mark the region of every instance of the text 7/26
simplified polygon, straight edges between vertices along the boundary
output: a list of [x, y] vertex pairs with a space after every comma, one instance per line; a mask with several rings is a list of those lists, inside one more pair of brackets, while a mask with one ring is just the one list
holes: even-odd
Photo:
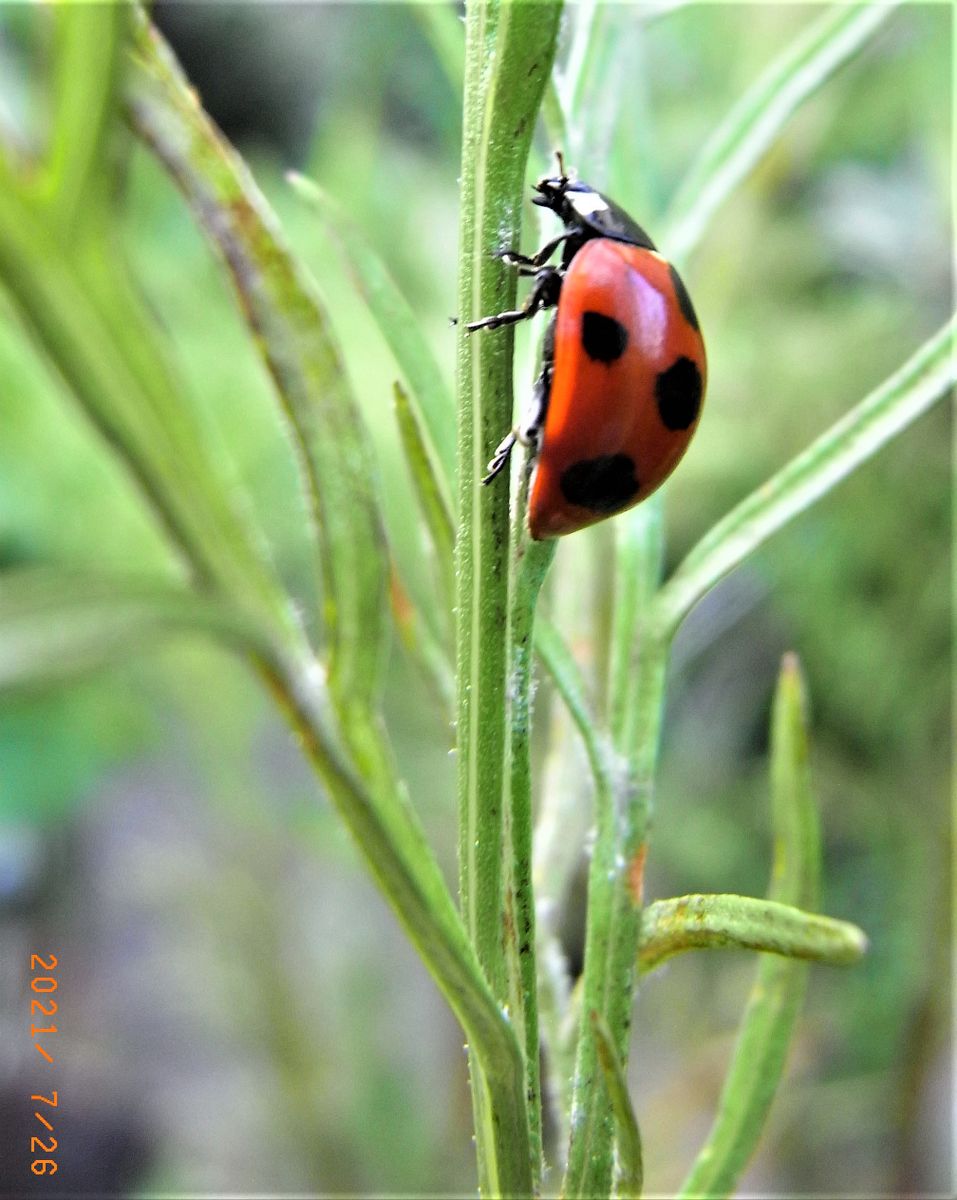
[[[54, 1017], [58, 1010], [57, 1001], [52, 997], [58, 988], [58, 981], [54, 973], [58, 965], [57, 956], [50, 954], [45, 956], [31, 954], [31, 990], [33, 994], [30, 1001], [31, 1022], [30, 1032], [35, 1050], [49, 1067], [55, 1069], [56, 1057], [45, 1040], [58, 1032], [56, 1024], [42, 1024], [38, 1023]], [[53, 1089], [47, 1094], [33, 1094], [30, 1100], [38, 1104], [34, 1115], [41, 1128], [30, 1140], [31, 1170], [35, 1175], [54, 1175], [58, 1168], [57, 1161], [53, 1157], [37, 1157], [41, 1154], [51, 1156], [57, 1151], [58, 1143], [54, 1135], [53, 1112], [58, 1106], [58, 1091]]]

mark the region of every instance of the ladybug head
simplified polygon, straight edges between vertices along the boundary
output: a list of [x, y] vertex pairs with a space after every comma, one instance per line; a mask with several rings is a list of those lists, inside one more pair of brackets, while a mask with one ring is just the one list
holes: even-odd
[[566, 225], [580, 225], [583, 220], [587, 223], [594, 213], [607, 208], [607, 203], [592, 186], [582, 181], [570, 179], [564, 172], [560, 176], [544, 177], [536, 183], [535, 190], [538, 194], [532, 197], [532, 203], [553, 210]]
[[558, 157], [559, 175], [545, 176], [535, 184], [536, 195], [532, 197], [533, 203], [551, 210], [564, 222], [569, 240], [566, 244], [566, 251], [575, 252], [583, 241], [593, 237], [605, 237], [654, 251], [655, 244], [646, 232], [623, 210], [584, 181], [569, 178], [563, 158], [559, 152]]

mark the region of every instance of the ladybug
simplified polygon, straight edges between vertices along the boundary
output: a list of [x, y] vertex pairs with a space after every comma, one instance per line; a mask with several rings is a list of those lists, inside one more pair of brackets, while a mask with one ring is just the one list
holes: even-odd
[[[558, 155], [559, 175], [540, 179], [532, 202], [557, 213], [565, 229], [531, 258], [507, 249], [497, 255], [535, 283], [523, 307], [473, 321], [467, 330], [494, 329], [528, 319], [546, 308], [557, 309], [545, 336], [541, 371], [518, 427], [501, 442], [488, 466], [485, 485], [503, 471], [517, 439], [537, 456], [527, 512], [530, 535], [537, 540], [569, 534], [637, 504], [665, 482], [685, 452], [699, 420], [706, 379], [705, 349], [692, 301], [676, 269], [660, 255], [648, 234], [621, 208], [586, 183], [569, 178]], [[560, 265], [546, 265], [561, 245]]]

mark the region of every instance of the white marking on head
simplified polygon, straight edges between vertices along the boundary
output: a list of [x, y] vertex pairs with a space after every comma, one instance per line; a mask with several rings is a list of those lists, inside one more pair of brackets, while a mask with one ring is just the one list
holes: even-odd
[[591, 191], [585, 192], [570, 191], [565, 194], [573, 210], [582, 217], [587, 217], [599, 212], [608, 210], [608, 204], [597, 192]]

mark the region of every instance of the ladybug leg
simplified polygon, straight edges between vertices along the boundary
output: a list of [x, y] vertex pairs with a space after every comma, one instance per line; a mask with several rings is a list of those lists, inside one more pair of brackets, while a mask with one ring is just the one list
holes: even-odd
[[543, 309], [557, 304], [562, 282], [562, 272], [556, 267], [544, 267], [536, 272], [534, 285], [524, 305], [521, 309], [507, 311], [477, 320], [466, 325], [466, 330], [470, 333], [480, 329], [495, 329], [529, 319]]
[[501, 441], [488, 465], [488, 471], [481, 481], [483, 485], [488, 485], [503, 471], [509, 461], [514, 445], [518, 442], [537, 451], [548, 405], [552, 381], [554, 353], [554, 318], [547, 329], [543, 350], [543, 361], [542, 370], [535, 383], [518, 425]]
[[487, 473], [481, 480], [482, 485], [487, 485], [503, 471], [509, 460], [513, 448], [517, 439], [517, 435], [514, 431], [510, 431], [497, 447], [493, 456], [487, 465]]
[[508, 463], [514, 446], [518, 442], [537, 451], [551, 384], [551, 365], [547, 363], [536, 381], [527, 406], [516, 429], [509, 432], [496, 449], [487, 466], [487, 473], [481, 480], [482, 485], [488, 485], [502, 472]]
[[495, 256], [510, 265], [520, 267], [531, 268], [535, 271], [543, 266], [563, 242], [570, 236], [570, 232], [566, 231], [547, 243], [533, 256], [527, 256], [515, 251], [508, 249], [496, 252]]

